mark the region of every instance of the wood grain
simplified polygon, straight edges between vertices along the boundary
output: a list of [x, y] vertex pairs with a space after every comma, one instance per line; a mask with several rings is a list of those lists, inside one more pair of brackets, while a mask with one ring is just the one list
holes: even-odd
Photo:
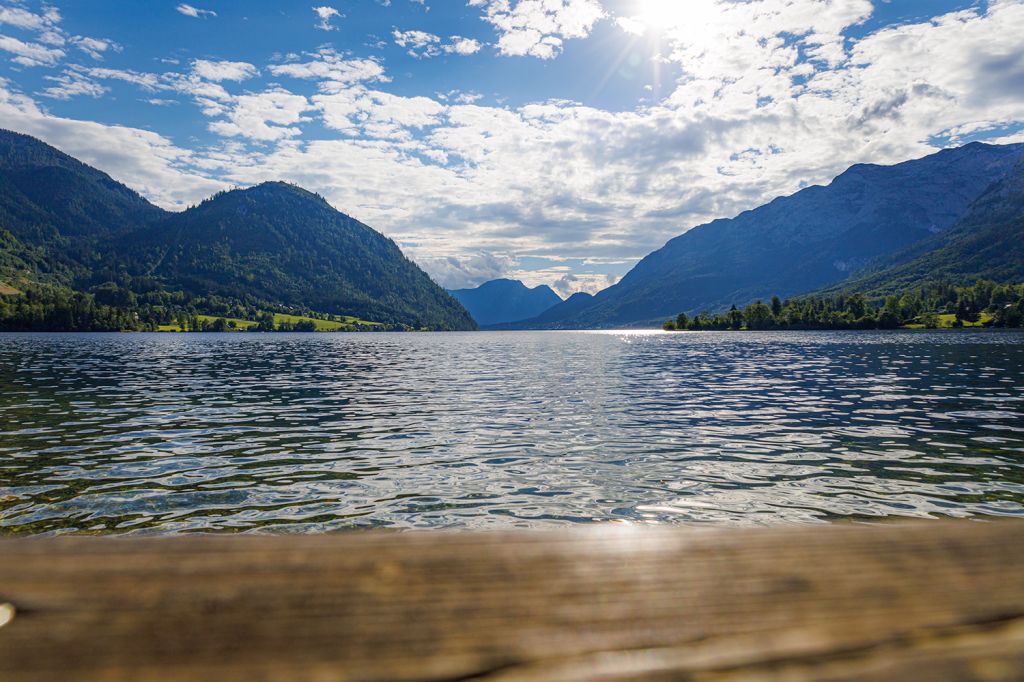
[[1024, 679], [1024, 521], [741, 530], [661, 530], [619, 526], [517, 534], [431, 533], [362, 533], [314, 536], [196, 536], [173, 538], [65, 538], [0, 540], [0, 604], [10, 604], [14, 615], [0, 629], [0, 680], [515, 680], [722, 679], [755, 680]]

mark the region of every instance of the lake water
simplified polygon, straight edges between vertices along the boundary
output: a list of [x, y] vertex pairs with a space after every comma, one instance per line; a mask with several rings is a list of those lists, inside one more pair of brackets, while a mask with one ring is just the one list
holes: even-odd
[[0, 335], [0, 533], [252, 531], [310, 532], [369, 527], [449, 527], [498, 528], [591, 522], [756, 524], [917, 517], [1024, 516], [1024, 335], [1017, 333], [526, 333], [265, 335], [243, 334]]

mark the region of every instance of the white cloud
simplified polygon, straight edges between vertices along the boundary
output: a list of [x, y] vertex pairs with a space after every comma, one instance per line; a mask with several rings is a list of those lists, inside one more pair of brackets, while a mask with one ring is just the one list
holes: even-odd
[[348, 59], [330, 49], [322, 49], [316, 53], [307, 56], [312, 58], [308, 61], [273, 65], [267, 68], [275, 76], [282, 76], [300, 79], [320, 81], [320, 87], [326, 91], [336, 91], [354, 83], [363, 82], [386, 82], [390, 80], [385, 74], [383, 66], [375, 59]]
[[396, 29], [391, 33], [395, 42], [399, 47], [407, 48], [407, 53], [415, 58], [425, 58], [434, 57], [444, 54], [453, 54], [465, 56], [478, 52], [482, 47], [481, 43], [473, 39], [457, 36], [452, 36], [445, 41], [437, 35], [417, 30], [401, 31]]
[[61, 100], [67, 100], [77, 96], [86, 96], [96, 98], [102, 96], [108, 89], [79, 72], [69, 70], [58, 76], [44, 76], [45, 79], [56, 84], [42, 90], [40, 94], [49, 98]]
[[349, 134], [357, 134], [372, 138], [390, 138], [398, 140], [412, 140], [412, 129], [438, 125], [446, 108], [434, 100], [426, 97], [402, 97], [379, 91], [373, 91], [360, 87], [353, 87], [330, 94], [314, 96], [313, 100], [322, 113], [324, 125]]
[[197, 8], [188, 4], [182, 3], [175, 8], [177, 12], [189, 17], [198, 18], [209, 16], [212, 17], [216, 17], [217, 15], [215, 11]]
[[437, 98], [442, 101], [450, 101], [457, 104], [473, 104], [483, 99], [483, 95], [475, 92], [463, 92], [458, 90], [454, 90], [446, 93], [437, 93]]
[[77, 47], [94, 59], [99, 60], [103, 59], [103, 54], [109, 50], [115, 52], [119, 52], [123, 49], [120, 45], [108, 40], [77, 36], [71, 40]]
[[564, 299], [569, 298], [572, 294], [580, 292], [595, 294], [617, 283], [621, 277], [615, 275], [588, 273], [566, 273], [556, 278], [556, 273], [542, 272], [532, 272], [518, 273], [518, 277], [529, 286], [535, 286], [539, 284], [547, 284]]
[[402, 47], [414, 49], [421, 49], [437, 44], [441, 41], [439, 36], [425, 32], [416, 30], [402, 31], [395, 29], [392, 34], [396, 44]]
[[93, 67], [89, 68], [73, 66], [70, 69], [86, 74], [92, 78], [103, 80], [118, 80], [135, 85], [148, 92], [154, 92], [158, 90], [169, 89], [168, 85], [155, 74], [126, 70]]
[[635, 17], [624, 16], [615, 18], [616, 24], [624, 31], [629, 34], [637, 36], [645, 34], [648, 30], [648, 26], [647, 22]]
[[0, 35], [0, 49], [15, 55], [11, 61], [17, 64], [28, 67], [43, 66], [55, 66], [65, 54], [63, 50], [49, 47], [35, 43], [28, 43], [13, 37]]
[[230, 103], [224, 112], [227, 120], [212, 121], [209, 125], [209, 129], [217, 134], [229, 137], [241, 137], [262, 142], [271, 142], [300, 135], [301, 131], [296, 125], [306, 120], [302, 114], [311, 108], [309, 101], [301, 95], [296, 95], [280, 89], [275, 89], [260, 93], [243, 95], [231, 98]]
[[427, 253], [419, 254], [415, 246], [403, 245], [404, 249], [413, 254], [419, 264], [430, 273], [434, 280], [443, 287], [450, 290], [476, 287], [484, 282], [507, 277], [517, 264], [516, 258], [507, 254], [475, 253], [458, 256], [439, 256]]
[[226, 187], [225, 183], [205, 177], [194, 170], [195, 153], [174, 146], [168, 139], [153, 132], [118, 126], [109, 126], [92, 122], [72, 120], [51, 115], [40, 109], [30, 98], [12, 91], [0, 80], [0, 117], [6, 128], [34, 136], [108, 173], [116, 179], [141, 192], [150, 199], [167, 208], [181, 208]]
[[45, 14], [36, 14], [19, 7], [0, 7], [0, 24], [5, 24], [23, 29], [41, 31], [53, 25], [59, 21], [59, 14], [55, 8], [48, 8]]
[[118, 52], [123, 48], [112, 40], [82, 36], [69, 36], [59, 25], [62, 18], [59, 11], [53, 7], [44, 6], [41, 13], [35, 13], [20, 7], [12, 7], [0, 6], [0, 25], [9, 25], [21, 30], [35, 33], [34, 42], [0, 34], [0, 49], [15, 55], [11, 61], [19, 65], [29, 67], [51, 67], [56, 65], [67, 55], [63, 48], [69, 43], [87, 54], [94, 59], [100, 60], [107, 51]]
[[482, 47], [481, 43], [474, 39], [458, 36], [452, 36], [449, 43], [442, 47], [446, 52], [465, 56], [479, 52]]
[[253, 65], [247, 62], [225, 61], [214, 61], [197, 59], [192, 62], [192, 72], [203, 79], [216, 82], [227, 81], [242, 81], [259, 76], [259, 70]]
[[335, 8], [328, 6], [312, 7], [313, 12], [317, 15], [318, 21], [315, 28], [326, 31], [336, 30], [332, 23], [335, 18], [343, 18], [343, 15]]
[[484, 8], [484, 19], [493, 24], [499, 33], [497, 48], [501, 54], [511, 56], [532, 56], [544, 59], [552, 59], [562, 52], [564, 39], [587, 38], [595, 24], [607, 15], [598, 0], [509, 0], [469, 0], [469, 5]]

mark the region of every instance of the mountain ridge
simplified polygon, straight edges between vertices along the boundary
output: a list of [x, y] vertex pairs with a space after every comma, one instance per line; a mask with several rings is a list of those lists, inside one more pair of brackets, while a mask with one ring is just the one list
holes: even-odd
[[1001, 282], [1024, 282], [1024, 159], [1006, 176], [995, 183], [979, 197], [950, 229], [912, 246], [899, 253], [880, 258], [862, 272], [823, 293], [856, 292], [875, 297], [897, 293], [909, 287], [942, 282], [949, 284], [970, 284], [979, 279], [989, 279]]
[[396, 243], [368, 226], [334, 209], [322, 197], [288, 183], [274, 182], [219, 193], [178, 214], [157, 208], [125, 185], [32, 137], [0, 130], [0, 226], [5, 251], [0, 256], [0, 281], [10, 278], [12, 287], [45, 285], [102, 297], [113, 305], [131, 302], [159, 311], [170, 306], [239, 306], [284, 312], [304, 310], [414, 328], [473, 330], [478, 327], [466, 310], [402, 253]]
[[641, 260], [619, 283], [598, 293], [590, 304], [582, 309], [560, 305], [547, 312], [544, 320], [525, 320], [515, 328], [551, 328], [622, 327], [687, 312], [722, 309], [772, 297], [799, 295], [836, 284], [883, 256], [900, 250], [951, 227], [976, 198], [1024, 158], [1024, 145], [990, 145], [974, 143], [890, 166], [863, 163], [851, 167], [828, 184], [812, 186], [726, 219], [717, 219], [684, 232]]

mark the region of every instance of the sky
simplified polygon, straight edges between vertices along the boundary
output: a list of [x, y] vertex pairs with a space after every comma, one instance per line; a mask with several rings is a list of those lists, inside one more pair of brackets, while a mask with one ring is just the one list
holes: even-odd
[[221, 190], [281, 179], [322, 194], [332, 205], [389, 236], [444, 287], [461, 288], [504, 276], [552, 286], [561, 295], [604, 289], [671, 237], [716, 218], [728, 217], [809, 185], [824, 184], [854, 163], [894, 163], [976, 140], [999, 144], [1024, 140], [1024, 0], [316, 0], [312, 3], [262, 0], [52, 0], [0, 0], [0, 126], [33, 135], [111, 174], [165, 209], [182, 210]]

